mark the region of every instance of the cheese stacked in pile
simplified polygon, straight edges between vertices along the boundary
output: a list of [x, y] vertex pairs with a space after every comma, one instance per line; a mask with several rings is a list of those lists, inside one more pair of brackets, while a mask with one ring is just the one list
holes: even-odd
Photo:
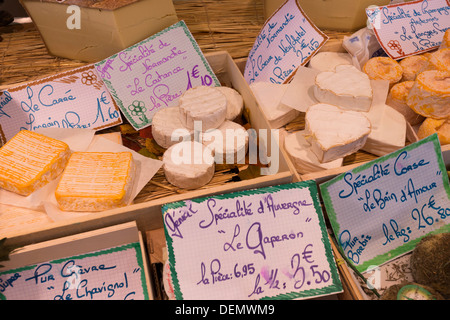
[[5, 189], [24, 196], [27, 196], [45, 185], [60, 175], [64, 169], [70, 154], [70, 150], [67, 144], [58, 140], [50, 138], [32, 131], [22, 130], [6, 143], [0, 150], [0, 188]]
[[163, 108], [154, 115], [152, 123], [152, 134], [157, 144], [166, 149], [163, 156], [163, 168], [167, 181], [177, 187], [185, 189], [197, 189], [210, 182], [215, 172], [215, 163], [243, 163], [248, 149], [248, 134], [244, 127], [233, 121], [241, 115], [244, 105], [242, 96], [234, 89], [226, 87], [214, 87], [200, 86], [189, 89], [180, 97], [178, 106], [170, 108]]

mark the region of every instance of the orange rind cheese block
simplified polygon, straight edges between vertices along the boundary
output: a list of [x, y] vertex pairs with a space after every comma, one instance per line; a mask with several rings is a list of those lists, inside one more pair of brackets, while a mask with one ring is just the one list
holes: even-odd
[[415, 80], [416, 76], [420, 73], [426, 70], [429, 66], [429, 62], [427, 56], [423, 55], [416, 55], [414, 56], [410, 56], [405, 58], [399, 62], [399, 63], [402, 68], [403, 72], [402, 81], [408, 81]]
[[450, 29], [447, 29], [444, 34], [444, 36], [440, 46], [440, 49], [446, 48], [450, 48]]
[[436, 51], [430, 54], [429, 61], [430, 65], [429, 69], [433, 69], [450, 72], [450, 48], [445, 48]]
[[70, 158], [58, 184], [55, 195], [59, 208], [64, 211], [92, 212], [97, 211], [101, 211], [126, 206], [130, 201], [134, 176], [135, 166], [131, 152], [74, 152]]
[[29, 195], [56, 178], [62, 173], [70, 156], [70, 148], [66, 143], [28, 130], [22, 130], [7, 142], [0, 150], [0, 188], [25, 196]]
[[423, 71], [418, 75], [414, 84], [410, 90], [407, 99], [407, 105], [417, 113], [425, 117], [429, 117], [437, 119], [441, 119], [450, 117], [450, 72], [447, 72], [435, 70]]
[[387, 80], [391, 86], [401, 80], [403, 74], [403, 70], [399, 63], [395, 60], [391, 58], [387, 57], [375, 57], [370, 59], [365, 63], [363, 67], [363, 71], [368, 75], [371, 80]]
[[427, 118], [420, 126], [417, 135], [420, 140], [431, 135], [437, 133], [439, 140], [442, 145], [450, 144], [450, 119], [440, 119]]
[[417, 114], [414, 110], [409, 107], [406, 102], [408, 95], [411, 89], [414, 84], [414, 81], [405, 81], [396, 84], [391, 88], [388, 95], [386, 100], [386, 104], [390, 106], [396, 110], [404, 116], [406, 121], [413, 125], [421, 123], [425, 118], [421, 115]]

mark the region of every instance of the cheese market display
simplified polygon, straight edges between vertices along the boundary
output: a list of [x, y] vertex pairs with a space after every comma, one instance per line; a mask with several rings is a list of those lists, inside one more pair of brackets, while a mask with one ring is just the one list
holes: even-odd
[[70, 155], [70, 149], [65, 143], [28, 130], [22, 130], [6, 143], [0, 150], [0, 188], [5, 189], [24, 196], [27, 196], [50, 182], [60, 175], [64, 169]]
[[127, 152], [112, 153], [108, 152], [74, 152], [71, 156], [64, 171], [56, 189], [55, 194], [56, 199], [60, 208], [65, 211], [81, 211], [85, 212], [96, 211], [101, 211], [124, 206], [129, 203], [131, 193], [135, 167], [131, 153]]
[[403, 74], [403, 70], [401, 65], [397, 61], [387, 57], [377, 57], [369, 59], [363, 67], [363, 71], [368, 75], [370, 79], [377, 80], [388, 80], [391, 86], [398, 82], [402, 79]]

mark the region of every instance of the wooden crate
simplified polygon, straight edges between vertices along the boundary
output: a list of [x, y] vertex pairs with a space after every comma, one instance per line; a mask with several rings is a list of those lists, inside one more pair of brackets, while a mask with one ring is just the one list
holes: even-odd
[[[105, 211], [59, 221], [44, 221], [37, 224], [24, 222], [20, 228], [14, 228], [11, 232], [6, 229], [0, 231], [1, 235], [8, 238], [8, 244], [20, 246], [105, 227], [130, 221], [136, 221], [140, 231], [144, 231], [161, 228], [163, 224], [161, 206], [167, 203], [193, 198], [242, 190], [292, 182], [294, 178], [293, 171], [284, 152], [278, 148], [279, 152], [278, 157], [278, 169], [274, 174], [262, 176], [247, 180], [225, 183], [220, 185], [182, 193], [131, 205], [127, 207]], [[215, 73], [223, 85], [232, 87], [239, 91], [243, 97], [246, 110], [252, 128], [256, 130], [271, 130], [265, 117], [260, 111], [252, 93], [245, 80], [230, 55], [224, 51], [205, 55]], [[264, 148], [271, 151], [271, 144], [276, 143], [269, 134]], [[23, 210], [25, 215], [32, 216], [31, 210]], [[17, 209], [19, 217], [21, 209]], [[36, 215], [42, 216], [41, 212]]]

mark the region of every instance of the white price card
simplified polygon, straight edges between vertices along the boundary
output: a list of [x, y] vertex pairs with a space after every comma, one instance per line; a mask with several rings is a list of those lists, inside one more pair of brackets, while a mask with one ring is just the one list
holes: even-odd
[[287, 83], [295, 73], [298, 67], [305, 65], [316, 52], [324, 45], [328, 38], [325, 34], [318, 29], [306, 15], [298, 4], [296, 0], [288, 0], [267, 20], [256, 39], [252, 49], [250, 51], [245, 68], [244, 77], [249, 84], [261, 81], [276, 83]]
[[412, 250], [422, 237], [430, 233], [450, 232], [450, 186], [437, 135], [437, 133], [397, 151], [362, 165], [320, 185], [321, 195], [337, 241], [350, 262], [361, 272], [371, 269]]
[[35, 131], [41, 128], [82, 128], [96, 130], [108, 128], [122, 123], [121, 115], [119, 110], [100, 77], [96, 73], [93, 65], [89, 65], [64, 72], [9, 88], [0, 94], [0, 142], [5, 143], [21, 130]]
[[384, 51], [393, 59], [400, 59], [411, 55], [418, 54], [438, 48], [443, 38], [445, 31], [450, 28], [450, 0], [420, 0], [418, 1], [404, 2], [380, 7], [376, 6], [370, 6], [366, 10], [370, 25]]
[[317, 187], [314, 181], [306, 181], [209, 197], [171, 203], [163, 206], [164, 225], [169, 256], [170, 273], [176, 299], [236, 299], [241, 300], [309, 298], [341, 292], [342, 287], [333, 256], [323, 216], [319, 202]]
[[183, 20], [118, 53], [95, 64], [96, 68], [124, 115], [133, 127], [137, 130], [150, 126], [154, 113], [163, 108], [177, 105], [179, 97], [188, 89], [197, 86], [219, 86], [221, 85]]
[[143, 258], [140, 243], [137, 242], [71, 257], [70, 257], [23, 267], [17, 269], [0, 272], [0, 300], [145, 300], [149, 299], [143, 262]]

